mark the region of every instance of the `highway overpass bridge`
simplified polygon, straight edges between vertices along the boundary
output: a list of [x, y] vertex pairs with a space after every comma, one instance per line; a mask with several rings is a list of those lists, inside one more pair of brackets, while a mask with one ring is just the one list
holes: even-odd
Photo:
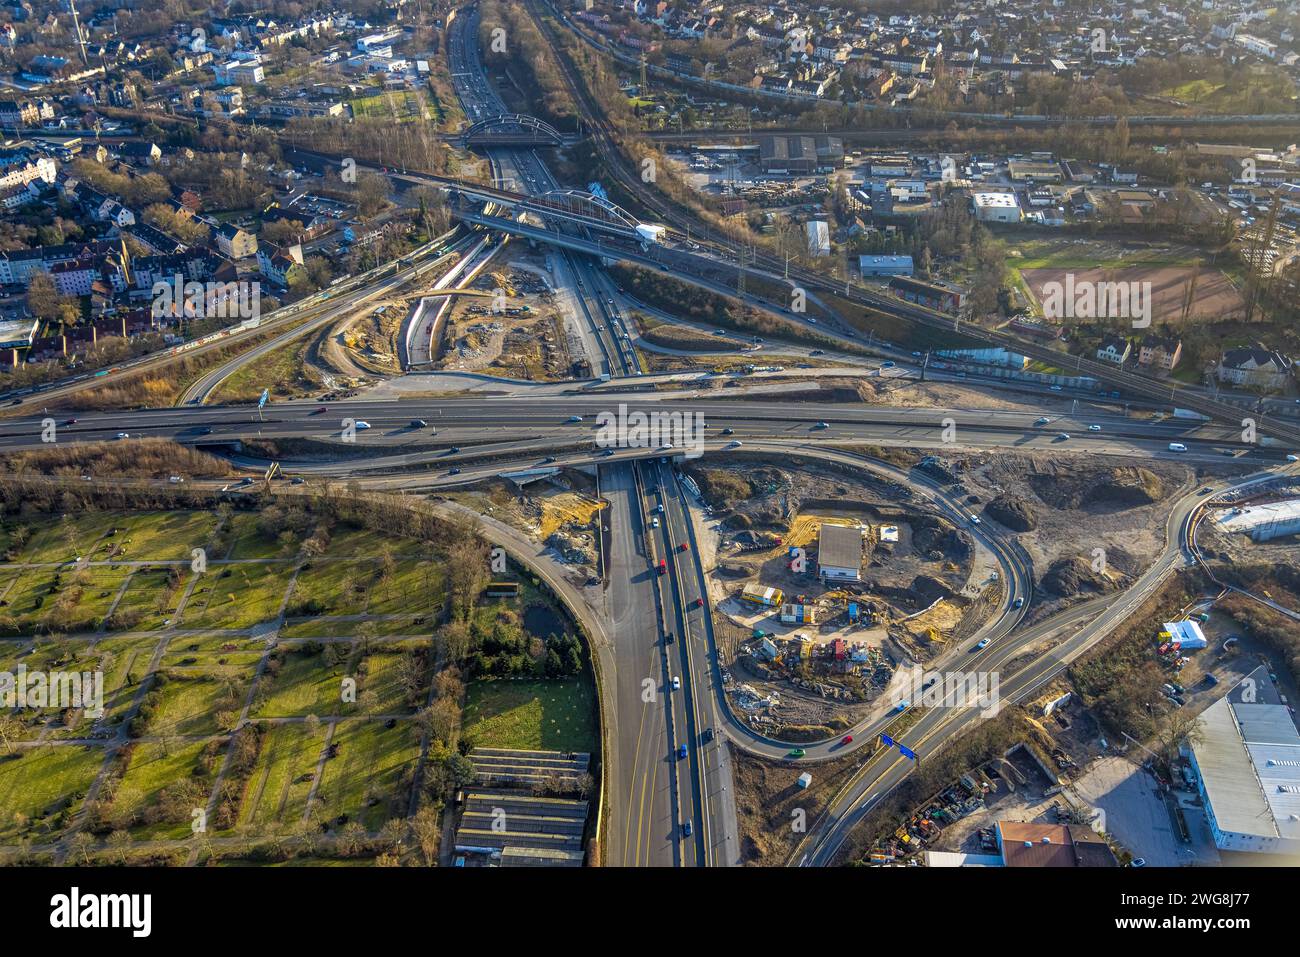
[[496, 147], [541, 147], [566, 145], [568, 141], [565, 136], [549, 124], [530, 115], [514, 113], [496, 115], [476, 122], [463, 132], [461, 139], [466, 148], [481, 149]]
[[[534, 197], [445, 176], [387, 172], [392, 179], [418, 185], [436, 185], [447, 190], [454, 215], [465, 221], [596, 256], [626, 260], [655, 268], [670, 269], [678, 276], [707, 275], [721, 269], [738, 269], [734, 253], [716, 243], [703, 245], [698, 253], [647, 243], [646, 236], [637, 231], [637, 219], [614, 204], [578, 190], [559, 190]], [[1173, 382], [1162, 382], [1091, 359], [1071, 356], [1043, 345], [969, 323], [960, 323], [952, 316], [907, 303], [888, 294], [859, 285], [849, 288], [806, 269], [791, 270], [791, 278], [811, 293], [825, 293], [845, 299], [861, 307], [905, 319], [935, 331], [957, 332], [972, 340], [1005, 348], [1076, 374], [1093, 376], [1115, 389], [1178, 408], [1189, 409], [1244, 429], [1243, 419], [1253, 419], [1256, 432], [1276, 437], [1300, 449], [1300, 427], [1277, 418], [1244, 412], [1242, 408]], [[492, 203], [517, 213], [529, 212], [544, 220], [565, 223], [589, 231], [590, 239], [519, 222], [509, 217], [487, 215], [465, 200]], [[298, 148], [292, 151], [300, 157], [336, 162], [338, 157]], [[761, 272], [771, 264], [761, 255], [756, 265], [745, 268]]]

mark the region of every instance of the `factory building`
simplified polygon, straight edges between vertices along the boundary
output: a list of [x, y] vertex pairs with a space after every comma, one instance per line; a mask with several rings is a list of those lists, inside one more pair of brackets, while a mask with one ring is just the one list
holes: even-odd
[[817, 257], [825, 257], [830, 255], [831, 249], [828, 222], [817, 220], [806, 222], [807, 244], [809, 255]]
[[863, 536], [860, 528], [823, 523], [819, 532], [818, 558], [819, 575], [823, 580], [859, 581], [861, 577], [862, 547]]
[[1227, 851], [1300, 854], [1300, 735], [1286, 705], [1282, 703], [1264, 666], [1242, 680], [1228, 695], [1204, 711], [1198, 721], [1199, 734], [1185, 747], [1217, 848]]
[[1236, 532], [1248, 534], [1256, 543], [1300, 533], [1300, 499], [1291, 499], [1267, 504], [1236, 507], [1220, 515], [1216, 521], [1223, 532]]
[[977, 192], [972, 195], [972, 203], [977, 220], [984, 222], [1019, 223], [1023, 217], [1022, 211], [1014, 194], [1003, 192]]

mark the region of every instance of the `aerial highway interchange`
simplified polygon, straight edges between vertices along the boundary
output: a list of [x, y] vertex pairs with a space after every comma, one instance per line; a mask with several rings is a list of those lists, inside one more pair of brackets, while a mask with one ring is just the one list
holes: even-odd
[[[490, 173], [485, 181], [369, 162], [361, 170], [383, 176], [396, 197], [416, 186], [443, 189], [455, 225], [396, 262], [382, 263], [277, 311], [255, 326], [188, 349], [142, 356], [97, 376], [77, 375], [0, 396], [0, 456], [39, 455], [43, 450], [160, 440], [221, 458], [238, 477], [173, 479], [232, 501], [263, 492], [278, 502], [342, 487], [430, 501], [442, 516], [472, 513], [456, 496], [497, 482], [581, 475], [595, 483], [598, 572], [587, 580], [499, 516], [477, 514], [478, 532], [550, 588], [584, 629], [596, 679], [600, 730], [599, 862], [614, 867], [729, 867], [744, 863], [735, 769], [737, 754], [795, 773], [847, 758], [860, 759], [780, 864], [818, 868], [841, 863], [852, 833], [924, 761], [967, 732], [980, 717], [974, 708], [872, 713], [828, 737], [784, 741], [739, 718], [724, 679], [713, 549], [700, 541], [712, 517], [686, 466], [827, 468], [907, 491], [906, 507], [945, 522], [992, 570], [999, 587], [984, 620], [928, 663], [1000, 674], [1004, 702], [1026, 703], [1117, 630], [1174, 575], [1205, 563], [1194, 536], [1209, 502], [1297, 475], [1300, 423], [1282, 400], [1252, 405], [1182, 381], [1160, 380], [1033, 343], [798, 265], [793, 270], [768, 251], [746, 261], [744, 245], [690, 222], [690, 215], [635, 175], [566, 59], [560, 65], [604, 170], [642, 203], [647, 223], [585, 189], [570, 189], [548, 165], [550, 127], [511, 109], [483, 55], [478, 4], [455, 7], [443, 29], [447, 71], [460, 109], [475, 131], [507, 116], [509, 133], [476, 147]], [[1114, 594], [1087, 598], [1046, 616], [1035, 613], [1038, 569], [1012, 531], [982, 519], [970, 496], [889, 454], [905, 451], [935, 457], [1006, 453], [1073, 463], [1182, 466], [1205, 476], [1170, 493], [1157, 556]], [[574, 337], [591, 374], [545, 383], [484, 376], [481, 388], [452, 389], [437, 363], [441, 326], [457, 296], [487, 294], [473, 283], [523, 247], [544, 252], [558, 290], [572, 306]], [[800, 331], [833, 339], [830, 352], [771, 334], [771, 342], [721, 329], [712, 356], [788, 363], [774, 371], [743, 376], [732, 369], [656, 373], [641, 361], [653, 351], [631, 316], [655, 311], [626, 292], [610, 270], [616, 262], [637, 264], [711, 294], [736, 296], [736, 272], [762, 276], [770, 285], [737, 298]], [[234, 376], [387, 297], [426, 295], [429, 312], [402, 327], [403, 366], [395, 386], [332, 396], [228, 402], [220, 391]], [[874, 341], [857, 321], [815, 321], [771, 295], [772, 286], [850, 302], [868, 324], [873, 314], [992, 347], [1010, 347], [1091, 387], [996, 380], [933, 366], [934, 355]], [[941, 383], [1005, 398], [1004, 407], [788, 399], [761, 391], [764, 383], [811, 382], [823, 374], [868, 382]], [[231, 349], [186, 387], [172, 406], [104, 410], [80, 404], [93, 390], [218, 349]], [[605, 442], [601, 422], [615, 411], [695, 421], [691, 443]], [[341, 155], [296, 142], [285, 150], [306, 168], [330, 170]], [[109, 485], [104, 476], [64, 472], [51, 482]], [[878, 743], [894, 730], [913, 757]]]

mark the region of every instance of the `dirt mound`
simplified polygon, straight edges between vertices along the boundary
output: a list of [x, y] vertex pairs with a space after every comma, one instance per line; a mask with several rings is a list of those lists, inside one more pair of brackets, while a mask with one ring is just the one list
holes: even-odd
[[985, 505], [985, 513], [1005, 527], [1020, 532], [1033, 531], [1037, 526], [1037, 516], [1031, 504], [1025, 499], [1009, 494], [1002, 494]]
[[732, 508], [738, 503], [752, 497], [753, 489], [749, 481], [731, 470], [717, 469], [693, 468], [690, 473], [697, 483], [705, 499], [716, 508]]
[[1066, 509], [1097, 507], [1124, 509], [1151, 504], [1162, 499], [1167, 492], [1164, 482], [1152, 472], [1142, 467], [1101, 467], [1072, 471], [1061, 469], [1032, 473], [1026, 477], [1035, 494], [1045, 503], [1055, 508]]
[[1051, 564], [1041, 580], [1042, 587], [1061, 597], [1071, 597], [1079, 594], [1085, 590], [1101, 593], [1111, 589], [1114, 585], [1110, 580], [1094, 571], [1088, 561], [1078, 556], [1059, 559]]
[[720, 577], [731, 578], [743, 578], [748, 576], [752, 572], [749, 568], [741, 564], [728, 562], [723, 562], [717, 568], [717, 573]]
[[966, 539], [958, 530], [931, 516], [918, 515], [907, 518], [912, 527], [912, 543], [917, 552], [934, 561], [940, 561], [946, 558], [961, 559], [969, 553], [969, 545]]

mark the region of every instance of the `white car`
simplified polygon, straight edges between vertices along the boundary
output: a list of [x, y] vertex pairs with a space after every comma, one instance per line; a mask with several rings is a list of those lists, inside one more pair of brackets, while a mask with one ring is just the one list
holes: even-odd
[[1300, 457], [1294, 454], [1288, 454], [1285, 458], [1286, 462], [1292, 463], [1300, 461]]
[[658, 449], [659, 452], [663, 452], [670, 451], [674, 449], [674, 445], [671, 443], [666, 443], [661, 446]]
[[676, 676], [673, 676], [672, 681], [672, 689], [675, 691], [680, 690], [681, 685], [680, 682], [680, 678]]
[[658, 517], [652, 517], [651, 528], [660, 528], [660, 521]]
[[742, 442], [739, 440], [734, 440], [729, 443], [728, 448], [738, 448], [742, 446]]
[[1092, 424], [1087, 427], [1090, 432], [1101, 432], [1101, 426], [1097, 424]]
[[1177, 452], [1181, 453], [1187, 451], [1187, 447], [1184, 443], [1172, 442], [1168, 444], [1168, 450], [1172, 452]]
[[362, 430], [366, 430], [371, 428], [370, 424], [363, 420], [359, 420], [355, 422], [355, 429], [359, 431]]
[[117, 440], [121, 440], [129, 438], [129, 433], [125, 432], [119, 432], [116, 436]]

